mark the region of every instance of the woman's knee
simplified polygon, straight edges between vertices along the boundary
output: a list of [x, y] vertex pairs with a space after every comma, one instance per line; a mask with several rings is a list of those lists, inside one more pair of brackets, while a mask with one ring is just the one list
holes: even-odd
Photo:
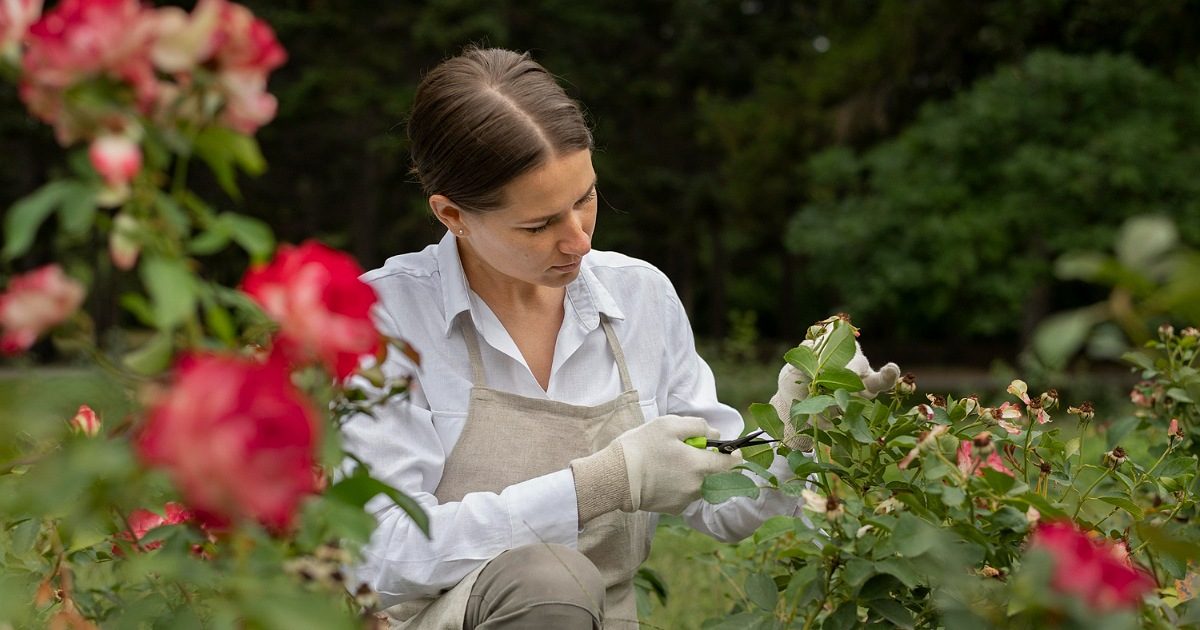
[[538, 614], [534, 609], [541, 607], [564, 609], [577, 609], [580, 615], [597, 620], [602, 617], [605, 593], [604, 581], [595, 565], [580, 552], [558, 544], [536, 544], [521, 547], [504, 552], [491, 561], [479, 576], [471, 594], [472, 604], [469, 608], [468, 618], [509, 617], [513, 615]]

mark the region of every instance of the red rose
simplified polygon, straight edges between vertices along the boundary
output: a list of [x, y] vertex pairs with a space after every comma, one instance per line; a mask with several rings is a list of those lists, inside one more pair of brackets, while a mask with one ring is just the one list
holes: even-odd
[[137, 452], [146, 463], [167, 469], [200, 522], [218, 527], [240, 518], [254, 519], [274, 529], [287, 529], [301, 500], [314, 491], [313, 465], [317, 438], [316, 416], [309, 402], [291, 383], [289, 373], [279, 361], [258, 362], [229, 356], [203, 355], [186, 358], [178, 365], [175, 384], [150, 410], [148, 420], [137, 439]]
[[41, 334], [64, 321], [78, 309], [86, 294], [83, 285], [64, 274], [58, 265], [51, 264], [22, 275], [12, 278], [5, 292], [0, 295], [0, 326], [3, 330], [0, 340], [0, 353], [13, 354], [28, 349]]
[[1030, 549], [1043, 549], [1054, 558], [1053, 588], [1062, 593], [1076, 596], [1100, 611], [1136, 607], [1146, 593], [1156, 586], [1152, 578], [1134, 566], [1128, 556], [1115, 546], [1102, 541], [1094, 541], [1069, 522], [1051, 522], [1040, 524], [1031, 538]]
[[23, 73], [20, 95], [32, 113], [54, 126], [59, 143], [66, 145], [81, 137], [87, 137], [100, 122], [109, 127], [111, 121], [86, 120], [77, 112], [64, 109], [64, 93], [74, 85], [88, 79], [106, 77], [132, 87], [134, 103], [146, 114], [155, 102], [158, 84], [149, 55], [155, 28], [152, 10], [142, 6], [137, 0], [63, 0], [31, 26], [27, 36], [28, 48], [23, 59]]
[[323, 362], [339, 381], [345, 379], [357, 367], [361, 356], [375, 354], [381, 349], [381, 338], [370, 319], [370, 310], [377, 300], [374, 290], [359, 279], [362, 270], [350, 256], [313, 241], [308, 241], [297, 247], [283, 245], [269, 265], [252, 268], [243, 280], [242, 287], [281, 327], [279, 346], [289, 359], [302, 362], [314, 358]]
[[[137, 509], [130, 513], [127, 518], [129, 529], [118, 532], [117, 537], [128, 542], [141, 541], [150, 530], [161, 526], [185, 523], [194, 520], [194, 515], [180, 504], [169, 501], [164, 507], [165, 511], [165, 517], [147, 509]], [[141, 546], [142, 550], [148, 551], [156, 549], [161, 546], [162, 541], [154, 541]], [[121, 555], [120, 547], [113, 544], [113, 555]]]

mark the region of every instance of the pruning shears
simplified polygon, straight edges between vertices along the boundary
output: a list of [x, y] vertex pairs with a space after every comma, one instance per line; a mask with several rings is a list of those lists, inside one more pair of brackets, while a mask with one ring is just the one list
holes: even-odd
[[708, 439], [703, 436], [698, 436], [687, 438], [684, 442], [689, 445], [699, 448], [716, 448], [720, 453], [729, 454], [740, 448], [751, 446], [763, 445], [780, 441], [775, 439], [756, 439], [765, 432], [762, 429], [733, 440], [714, 440]]

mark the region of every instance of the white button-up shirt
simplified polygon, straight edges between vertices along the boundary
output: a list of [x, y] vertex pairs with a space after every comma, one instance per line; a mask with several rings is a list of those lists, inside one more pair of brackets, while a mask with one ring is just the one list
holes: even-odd
[[[416, 499], [428, 515], [431, 536], [427, 538], [405, 513], [382, 496], [368, 506], [379, 520], [357, 575], [380, 594], [383, 605], [439, 594], [501, 551], [544, 541], [577, 547], [578, 515], [573, 477], [569, 468], [509, 486], [500, 493], [471, 493], [458, 502], [439, 503], [434, 496], [447, 458], [463, 430], [472, 383], [470, 363], [459, 325], [472, 325], [478, 330], [487, 386], [527, 397], [544, 398], [577, 405], [596, 405], [617, 397], [623, 388], [600, 321], [601, 313], [608, 317], [621, 344], [646, 420], [667, 414], [703, 417], [727, 439], [736, 437], [744, 426], [740, 414], [717, 400], [712, 371], [696, 352], [689, 320], [667, 277], [648, 263], [613, 252], [592, 251], [583, 258], [579, 275], [568, 287], [547, 390], [542, 390], [512, 339], [491, 309], [468, 287], [454, 237], [448, 233], [440, 242], [419, 252], [395, 256], [362, 277], [379, 295], [376, 319], [382, 333], [406, 340], [421, 354], [419, 367], [390, 352], [384, 372], [413, 377], [410, 395], [376, 410], [376, 418], [355, 417], [342, 429], [346, 449], [368, 464], [373, 475]], [[772, 490], [755, 499], [737, 498], [714, 506], [698, 499], [682, 515], [689, 525], [722, 541], [738, 540], [752, 533], [769, 515], [794, 513], [797, 500]], [[778, 457], [771, 472], [787, 474], [786, 462]]]

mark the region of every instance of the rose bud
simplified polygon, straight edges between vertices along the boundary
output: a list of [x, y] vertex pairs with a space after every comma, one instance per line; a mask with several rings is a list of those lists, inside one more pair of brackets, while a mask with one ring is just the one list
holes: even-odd
[[1059, 397], [1056, 389], [1049, 389], [1048, 391], [1041, 394], [1040, 399], [1041, 404], [1044, 409], [1055, 409], [1059, 404]]
[[101, 427], [101, 423], [94, 410], [84, 403], [79, 408], [76, 414], [69, 422], [69, 426], [74, 432], [91, 437], [96, 436], [100, 431]]
[[1193, 338], [1200, 337], [1200, 330], [1195, 327], [1191, 327], [1189, 326], [1181, 331], [1181, 334], [1185, 337], [1191, 337]]
[[966, 413], [970, 414], [981, 408], [980, 407], [978, 395], [973, 394], [964, 398], [960, 401]]
[[1159, 326], [1158, 330], [1160, 337], [1165, 341], [1170, 339], [1174, 337], [1175, 331], [1172, 325], [1165, 323]]
[[908, 396], [915, 392], [915, 375], [909, 372], [902, 375], [898, 380], [896, 384], [896, 392], [903, 396]]
[[1127, 456], [1125, 449], [1121, 446], [1117, 446], [1112, 450], [1105, 453], [1103, 460], [1106, 465], [1114, 469], [1120, 466], [1126, 460]]
[[946, 400], [944, 396], [933, 394], [927, 394], [927, 398], [934, 407], [946, 409]]

